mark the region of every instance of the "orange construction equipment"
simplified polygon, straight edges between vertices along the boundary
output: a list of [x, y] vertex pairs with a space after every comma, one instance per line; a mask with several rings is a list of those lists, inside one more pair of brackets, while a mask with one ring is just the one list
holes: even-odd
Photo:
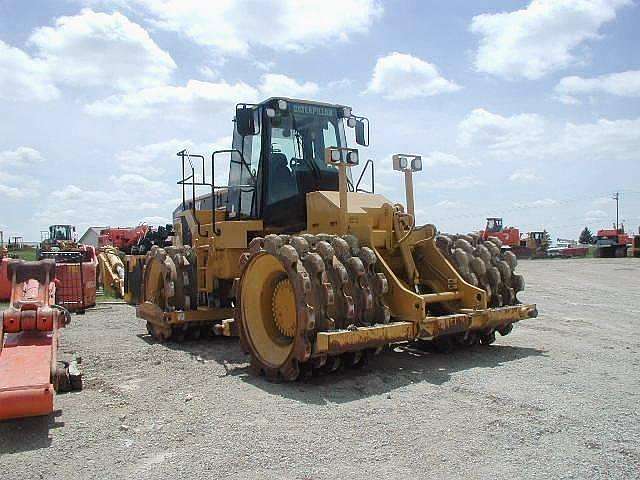
[[98, 261], [94, 247], [86, 245], [75, 245], [72, 250], [46, 251], [40, 251], [41, 258], [55, 259], [56, 267], [56, 303], [75, 313], [84, 313], [86, 309], [96, 305], [97, 273]]
[[626, 257], [629, 246], [633, 244], [633, 238], [629, 235], [625, 233], [624, 224], [614, 224], [611, 229], [602, 229], [598, 230], [595, 239], [596, 250], [595, 251], [595, 257], [602, 258], [621, 258]]
[[12, 281], [10, 307], [2, 313], [0, 325], [0, 420], [32, 416], [46, 415], [52, 412], [55, 392], [81, 388], [81, 376], [75, 365], [66, 364], [61, 368], [57, 368], [56, 355], [59, 328], [66, 326], [70, 320], [70, 315], [67, 310], [54, 304], [55, 292], [54, 278], [56, 266], [54, 260], [45, 260], [34, 262], [12, 259], [8, 263], [8, 273]]
[[141, 224], [136, 227], [109, 227], [101, 230], [98, 240], [98, 246], [101, 247], [112, 246], [127, 254], [131, 254], [133, 250], [137, 250], [140, 243], [150, 230], [149, 226], [145, 224]]
[[483, 240], [487, 240], [491, 237], [498, 238], [502, 244], [511, 247], [520, 245], [520, 232], [518, 228], [512, 227], [503, 227], [503, 219], [498, 217], [491, 217], [487, 219], [485, 230], [478, 232]]

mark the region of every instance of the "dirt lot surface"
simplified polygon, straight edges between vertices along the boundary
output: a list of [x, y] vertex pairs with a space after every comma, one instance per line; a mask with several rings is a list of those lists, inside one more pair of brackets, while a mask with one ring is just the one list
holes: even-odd
[[518, 268], [528, 282], [521, 300], [539, 303], [540, 318], [523, 322], [492, 346], [448, 354], [426, 354], [402, 348], [380, 354], [363, 368], [291, 384], [276, 384], [251, 376], [237, 341], [230, 339], [163, 345], [152, 342], [131, 307], [117, 304], [76, 317], [62, 336], [61, 354], [78, 351], [83, 357], [85, 391], [57, 396], [55, 417], [0, 422], [0, 466], [6, 479], [109, 478], [144, 479], [205, 478], [253, 479], [504, 478], [638, 478], [640, 464], [640, 263], [638, 259], [523, 261]]

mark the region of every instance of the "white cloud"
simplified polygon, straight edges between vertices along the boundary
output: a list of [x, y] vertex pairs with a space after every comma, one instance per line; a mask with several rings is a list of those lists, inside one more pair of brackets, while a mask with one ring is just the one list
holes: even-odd
[[[0, 198], [5, 197], [13, 199], [25, 198], [34, 196], [38, 196], [39, 181], [32, 176], [19, 173], [27, 167], [31, 167], [43, 161], [41, 153], [34, 148], [21, 146], [13, 150], [8, 150], [0, 152]], [[8, 168], [13, 172], [9, 173], [1, 168]]]
[[385, 98], [391, 100], [401, 100], [424, 96], [431, 96], [443, 93], [456, 91], [460, 89], [458, 85], [441, 76], [436, 66], [412, 55], [395, 52], [377, 60], [370, 82], [366, 91], [370, 93], [380, 94]]
[[521, 203], [514, 203], [514, 206], [520, 208], [537, 208], [552, 207], [557, 205], [559, 203], [555, 200], [550, 198], [544, 198], [546, 199], [541, 199], [529, 202]]
[[28, 42], [38, 49], [37, 56], [46, 62], [53, 78], [62, 83], [84, 86], [97, 86], [106, 85], [122, 90], [127, 90], [164, 84], [170, 77], [176, 66], [171, 56], [157, 45], [143, 28], [120, 13], [107, 14], [85, 9], [79, 15], [58, 17], [54, 27], [42, 27], [35, 30]]
[[[171, 212], [181, 200], [175, 196], [181, 192], [176, 183], [180, 170], [180, 159], [175, 154], [186, 147], [191, 153], [203, 154], [205, 158], [207, 181], [211, 178], [210, 160], [212, 151], [230, 147], [231, 137], [223, 137], [211, 143], [174, 139], [147, 145], [123, 151], [116, 155], [116, 161], [120, 171], [113, 174], [105, 181], [105, 187], [80, 186], [71, 184], [56, 189], [52, 194], [54, 201], [46, 203], [35, 215], [39, 222], [48, 223], [64, 221], [74, 224], [81, 229], [93, 225], [135, 225], [141, 222], [153, 224], [163, 224], [170, 221]], [[227, 183], [229, 169], [228, 158], [221, 157], [216, 165], [215, 185], [223, 185]], [[127, 198], [126, 208], [123, 208], [122, 198]], [[196, 194], [204, 193], [208, 190], [197, 191]], [[0, 186], [3, 179], [0, 171]], [[194, 165], [199, 166], [198, 162], [194, 160]], [[89, 211], [85, 205], [91, 205]], [[190, 188], [186, 194], [191, 195]]]
[[34, 59], [20, 49], [12, 47], [0, 40], [0, 98], [10, 100], [33, 100], [46, 101], [58, 98], [60, 93], [50, 77], [48, 65], [42, 59]]
[[612, 201], [613, 201], [611, 197], [600, 197], [598, 198], [597, 198], [592, 201], [592, 205], [596, 207], [601, 207], [608, 206], [612, 205]]
[[[231, 147], [231, 137], [223, 137], [212, 143], [202, 142], [198, 143], [191, 140], [173, 139], [167, 141], [141, 146], [120, 152], [116, 156], [116, 161], [123, 172], [143, 175], [147, 177], [156, 178], [166, 174], [173, 175], [180, 172], [180, 160], [176, 153], [185, 149], [191, 154], [201, 154], [205, 156], [205, 174], [210, 176], [210, 159], [212, 152], [216, 150], [227, 149]], [[216, 185], [226, 184], [228, 178], [228, 163], [221, 160], [216, 162]], [[193, 166], [201, 168], [199, 163]]]
[[296, 98], [308, 98], [313, 96], [318, 92], [319, 88], [317, 84], [313, 82], [309, 82], [299, 83], [294, 79], [285, 75], [279, 74], [264, 74], [259, 88], [262, 95], [266, 97], [277, 96], [284, 96]]
[[590, 210], [585, 213], [585, 220], [588, 221], [592, 222], [596, 221], [601, 220], [606, 217], [607, 217], [607, 213], [602, 210]]
[[[4, 196], [10, 198], [14, 199], [23, 198], [26, 196], [24, 189], [7, 185], [0, 183], [0, 197]], [[0, 176], [1, 179], [1, 173]]]
[[617, 9], [632, 4], [631, 0], [533, 0], [526, 8], [510, 12], [477, 15], [472, 19], [471, 31], [481, 36], [479, 45], [475, 58], [475, 67], [479, 71], [509, 78], [523, 77], [529, 79], [537, 79], [549, 73], [582, 61], [583, 57], [578, 49], [586, 41], [600, 38], [599, 30], [602, 25], [615, 19]]
[[152, 180], [140, 174], [127, 173], [120, 175], [112, 175], [109, 179], [110, 182], [126, 190], [133, 190], [141, 192], [147, 192], [162, 193], [167, 191], [168, 185], [164, 182]]
[[563, 77], [554, 89], [558, 99], [564, 103], [580, 103], [575, 97], [579, 95], [603, 93], [625, 97], [640, 97], [640, 70], [630, 70], [628, 71], [603, 75], [593, 78], [585, 78], [577, 76]]
[[71, 184], [64, 187], [65, 188], [55, 190], [52, 194], [52, 197], [58, 201], [76, 201], [81, 200], [85, 192], [79, 187], [75, 185]]
[[462, 202], [447, 200], [443, 200], [439, 202], [438, 202], [433, 206], [437, 208], [450, 209], [459, 209], [465, 206]]
[[165, 84], [177, 66], [171, 56], [157, 45], [143, 28], [119, 13], [105, 14], [86, 9], [74, 16], [65, 16], [57, 18], [53, 27], [40, 27], [33, 32], [27, 43], [36, 50], [34, 56], [0, 41], [0, 98], [12, 100], [36, 100], [45, 101], [59, 98], [59, 85], [68, 85], [85, 87], [104, 86], [121, 90], [128, 90]]
[[618, 160], [626, 160], [637, 161], [640, 148], [640, 118], [632, 119], [610, 120], [603, 118], [594, 123], [580, 124], [569, 123], [565, 126], [562, 138], [558, 145], [553, 145], [552, 149], [561, 153], [579, 156], [583, 159], [600, 159], [609, 161]]
[[216, 82], [189, 80], [185, 86], [178, 86], [166, 85], [142, 89], [137, 91], [114, 95], [101, 100], [96, 101], [85, 106], [85, 111], [90, 114], [98, 116], [128, 116], [138, 118], [146, 117], [158, 112], [162, 107], [169, 107], [173, 110], [180, 108], [205, 110], [210, 108], [211, 103], [231, 105], [240, 102], [257, 102], [261, 97], [276, 96], [285, 96], [307, 98], [315, 95], [320, 88], [316, 83], [308, 82], [301, 83], [294, 79], [285, 75], [268, 73], [262, 76], [260, 85], [255, 88], [243, 82], [231, 84], [223, 80]]
[[273, 69], [275, 67], [276, 63], [273, 61], [263, 61], [255, 60], [253, 63], [256, 68], [263, 71], [269, 71]]
[[513, 182], [527, 184], [531, 183], [535, 183], [541, 181], [542, 179], [533, 169], [529, 168], [523, 168], [515, 171], [509, 176], [509, 180]]
[[[35, 217], [41, 223], [56, 223], [62, 222], [74, 224], [80, 229], [93, 225], [121, 225], [125, 224], [134, 225], [140, 223], [142, 214], [149, 216], [167, 214], [169, 217], [169, 212], [159, 206], [173, 193], [169, 183], [152, 180], [138, 174], [125, 173], [121, 175], [113, 175], [108, 179], [109, 189], [102, 190], [98, 188], [82, 187], [72, 184], [57, 189], [51, 194], [56, 201], [46, 203], [40, 210], [36, 210]], [[122, 198], [127, 198], [127, 207], [123, 209]], [[141, 210], [143, 203], [147, 208]], [[90, 209], [86, 209], [86, 205], [91, 205]]]
[[256, 89], [242, 82], [230, 84], [223, 80], [217, 83], [194, 80], [189, 80], [185, 87], [168, 85], [148, 88], [133, 92], [123, 94], [113, 95], [85, 106], [85, 111], [90, 114], [98, 116], [116, 116], [146, 117], [156, 112], [163, 107], [170, 107], [174, 110], [178, 107], [188, 107], [210, 108], [210, 103], [225, 104], [233, 104], [241, 101], [248, 102], [256, 101], [258, 94]]
[[558, 202], [556, 200], [549, 198], [545, 198], [547, 199], [542, 199], [531, 202], [529, 205], [535, 207], [551, 207], [557, 205]]
[[207, 66], [203, 66], [199, 68], [199, 72], [203, 77], [204, 78], [208, 80], [214, 80], [218, 79], [220, 75], [218, 71], [211, 68], [211, 67]]
[[30, 147], [21, 146], [13, 150], [0, 151], [0, 165], [2, 165], [14, 167], [29, 166], [43, 161], [43, 157], [39, 151]]
[[[552, 158], [558, 161], [578, 161], [582, 162], [591, 160], [622, 161], [635, 161], [640, 150], [640, 118], [613, 120], [602, 118], [592, 123], [581, 124], [552, 122], [536, 114], [524, 113], [511, 116], [504, 116], [481, 109], [475, 109], [458, 124], [458, 144], [463, 148], [463, 152], [469, 152], [481, 159], [494, 159], [513, 162], [536, 161]], [[533, 180], [527, 171], [517, 171], [512, 176], [513, 181]]]
[[466, 118], [461, 121], [458, 127], [458, 142], [463, 146], [471, 146], [484, 149], [493, 153], [510, 155], [516, 152], [525, 154], [529, 151], [531, 146], [539, 145], [543, 139], [545, 128], [544, 119], [538, 115], [526, 113], [505, 117], [479, 108], [473, 110]]
[[427, 181], [417, 182], [418, 188], [425, 188], [430, 190], [434, 189], [451, 190], [461, 190], [476, 187], [484, 184], [484, 182], [478, 178], [473, 176], [464, 176], [441, 180]]
[[132, 149], [119, 152], [116, 156], [116, 160], [121, 170], [125, 172], [143, 174], [149, 177], [157, 177], [167, 173], [166, 170], [169, 165], [176, 167], [176, 172], [179, 159], [176, 154], [184, 148], [193, 153], [206, 152], [204, 146], [197, 146], [190, 140], [171, 139], [167, 141], [136, 147]]
[[349, 88], [353, 85], [353, 81], [351, 79], [347, 78], [342, 78], [342, 79], [330, 81], [327, 85], [328, 88], [333, 89], [344, 89]]
[[382, 8], [377, 0], [313, 0], [302, 3], [297, 0], [283, 0], [266, 4], [248, 0], [225, 1], [195, 0], [132, 0], [129, 4], [138, 4], [156, 27], [181, 33], [197, 44], [209, 46], [224, 54], [247, 55], [252, 44], [279, 50], [290, 50], [299, 51], [340, 40], [347, 40], [351, 34], [366, 33], [374, 20], [381, 16]]
[[428, 167], [441, 166], [475, 166], [480, 164], [479, 162], [475, 161], [464, 160], [453, 154], [436, 151], [434, 151], [425, 156], [422, 157], [424, 165]]
[[38, 197], [39, 195], [40, 181], [32, 176], [19, 173], [9, 173], [0, 169], [0, 198], [4, 197], [8, 197], [12, 199], [27, 198]]

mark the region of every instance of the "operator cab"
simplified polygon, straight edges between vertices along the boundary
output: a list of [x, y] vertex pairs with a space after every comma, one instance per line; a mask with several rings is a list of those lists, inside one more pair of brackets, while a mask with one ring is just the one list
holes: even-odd
[[75, 232], [75, 227], [68, 225], [51, 225], [49, 228], [49, 239], [51, 242], [68, 241], [73, 241], [73, 232]]
[[[368, 122], [366, 118], [352, 115], [351, 108], [345, 106], [285, 98], [271, 98], [257, 105], [241, 104], [237, 106], [234, 124], [233, 149], [230, 168], [228, 189], [223, 197], [228, 219], [262, 219], [267, 227], [296, 231], [306, 227], [306, 194], [318, 190], [338, 191], [338, 168], [325, 162], [325, 149], [329, 147], [346, 148], [345, 124], [356, 129], [356, 143], [368, 146]], [[349, 177], [350, 189], [354, 184]]]
[[487, 218], [486, 232], [493, 233], [501, 232], [503, 229], [503, 219], [501, 218]]

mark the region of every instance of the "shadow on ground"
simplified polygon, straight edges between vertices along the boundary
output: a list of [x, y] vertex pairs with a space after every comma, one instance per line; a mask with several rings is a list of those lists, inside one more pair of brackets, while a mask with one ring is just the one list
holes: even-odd
[[498, 345], [488, 347], [479, 347], [464, 351], [459, 351], [448, 354], [427, 353], [407, 347], [398, 347], [375, 356], [364, 366], [356, 369], [346, 368], [333, 374], [317, 376], [294, 383], [274, 383], [245, 371], [238, 372], [242, 380], [270, 393], [303, 402], [321, 405], [329, 403], [345, 403], [372, 396], [388, 393], [405, 386], [424, 382], [434, 385], [441, 385], [449, 381], [453, 373], [476, 368], [496, 368], [508, 362], [533, 356], [544, 356], [546, 352], [532, 348]]
[[0, 454], [9, 453], [16, 453], [26, 451], [36, 450], [49, 447], [51, 443], [51, 438], [49, 434], [50, 429], [64, 427], [64, 423], [55, 419], [61, 415], [61, 410], [56, 410], [51, 415], [8, 420], [0, 422]]
[[[449, 381], [453, 373], [478, 368], [496, 368], [510, 362], [529, 357], [546, 356], [546, 351], [533, 348], [494, 344], [490, 346], [479, 346], [446, 354], [430, 353], [406, 346], [398, 346], [374, 356], [363, 366], [356, 368], [344, 368], [331, 374], [318, 375], [291, 383], [270, 381], [253, 373], [248, 365], [249, 357], [243, 354], [237, 339], [226, 337], [216, 337], [208, 340], [188, 341], [181, 343], [166, 343], [167, 348], [187, 353], [194, 357], [223, 365], [227, 376], [233, 376], [268, 393], [311, 404], [343, 403], [391, 392], [406, 385], [425, 382], [438, 386]], [[148, 336], [140, 335], [146, 342], [153, 342]]]

